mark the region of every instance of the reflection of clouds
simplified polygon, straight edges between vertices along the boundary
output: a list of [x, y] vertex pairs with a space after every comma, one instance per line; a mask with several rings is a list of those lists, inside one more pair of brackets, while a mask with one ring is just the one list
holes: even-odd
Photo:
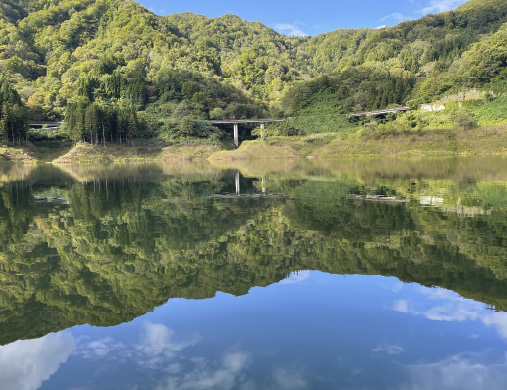
[[95, 360], [106, 359], [116, 361], [123, 363], [134, 355], [133, 351], [129, 350], [124, 344], [114, 342], [114, 340], [110, 338], [106, 338], [98, 340], [83, 345], [79, 345], [77, 353], [79, 355], [83, 358], [89, 360]]
[[375, 354], [398, 355], [404, 352], [404, 348], [400, 346], [393, 345], [387, 344], [383, 344], [378, 346], [372, 351]]
[[409, 313], [410, 311], [409, 304], [411, 303], [407, 300], [398, 300], [394, 302], [394, 304], [393, 309], [398, 312], [403, 313]]
[[[276, 389], [307, 389], [307, 383], [303, 377], [301, 370], [289, 370], [281, 367], [275, 368], [262, 379], [263, 385], [255, 382], [248, 374], [247, 370], [251, 367], [253, 360], [250, 353], [237, 349], [232, 349], [215, 358], [189, 355], [189, 348], [201, 341], [201, 337], [197, 336], [182, 338], [178, 337], [173, 330], [163, 324], [154, 324], [147, 322], [144, 327], [139, 343], [128, 345], [116, 342], [110, 338], [106, 338], [81, 345], [77, 352], [81, 358], [98, 362], [107, 361], [113, 361], [117, 364], [135, 364], [144, 378], [144, 383], [150, 383], [150, 388], [161, 390], [196, 390], [205, 389], [228, 390], [237, 389], [241, 390]], [[103, 365], [99, 363], [99, 367], [95, 374], [99, 374]]]
[[173, 330], [161, 324], [157, 324], [147, 323], [145, 326], [145, 331], [144, 340], [140, 348], [149, 354], [163, 354], [177, 352], [197, 343], [201, 337], [195, 336], [187, 340], [178, 340], [175, 338], [175, 334]]
[[163, 377], [157, 381], [155, 388], [167, 390], [174, 389], [234, 389], [239, 388], [247, 390], [252, 388], [253, 384], [246, 379], [244, 372], [250, 361], [250, 355], [241, 351], [229, 351], [216, 361], [206, 359], [201, 357], [187, 358], [182, 354], [184, 350], [198, 343], [202, 338], [198, 335], [184, 339], [176, 337], [174, 330], [162, 324], [154, 324], [149, 322], [145, 324], [140, 343], [130, 346], [115, 342], [108, 338], [85, 344], [78, 353], [85, 359], [93, 360], [102, 359], [116, 360], [120, 363], [133, 362], [152, 376], [155, 370], [163, 373]]
[[455, 321], [459, 322], [480, 320], [485, 325], [489, 327], [495, 327], [500, 335], [507, 340], [507, 313], [499, 313], [486, 311], [483, 304], [472, 300], [466, 299], [451, 291], [438, 288], [431, 288], [421, 287], [423, 293], [427, 299], [423, 301], [405, 300], [398, 300], [394, 302], [393, 309], [398, 312], [424, 316], [429, 320], [450, 322]]
[[481, 317], [481, 321], [488, 326], [493, 326], [497, 328], [497, 330], [503, 338], [507, 340], [507, 313], [501, 312], [492, 312]]
[[310, 271], [301, 271], [296, 273], [292, 273], [289, 277], [281, 281], [280, 284], [294, 284], [301, 283], [309, 279], [310, 277]]
[[255, 389], [253, 382], [249, 381], [243, 371], [248, 367], [250, 360], [250, 355], [242, 351], [230, 351], [217, 361], [209, 361], [205, 359], [201, 359], [193, 360], [196, 364], [193, 370], [178, 376], [170, 376], [164, 379], [156, 388], [162, 390], [185, 390], [214, 389], [226, 390], [235, 389]]
[[112, 340], [108, 338], [109, 339], [100, 340], [89, 343], [89, 347], [95, 356], [99, 357], [107, 355], [110, 351], [112, 347], [112, 346], [108, 345]]
[[295, 389], [293, 390], [302, 389], [307, 389], [307, 383], [302, 377], [300, 373], [293, 373], [281, 368], [275, 370], [274, 375], [275, 389]]
[[475, 354], [463, 354], [454, 356], [435, 363], [411, 365], [407, 366], [410, 380], [410, 384], [401, 386], [402, 389], [425, 390], [432, 390], [436, 389], [449, 390], [503, 390], [507, 381], [507, 358], [501, 363], [491, 364], [485, 355]]
[[121, 343], [116, 343], [112, 338], [106, 338], [88, 343], [84, 345], [80, 346], [78, 353], [85, 359], [91, 360], [104, 359], [114, 360], [120, 363], [130, 360], [149, 369], [158, 369], [163, 365], [167, 372], [179, 372], [181, 369], [177, 363], [167, 364], [170, 360], [176, 357], [176, 353], [196, 344], [201, 340], [200, 336], [196, 335], [186, 339], [177, 339], [173, 330], [164, 325], [147, 322], [144, 327], [140, 343], [130, 347]]
[[157, 368], [166, 361], [176, 356], [176, 353], [196, 344], [201, 340], [200, 336], [196, 335], [186, 340], [176, 339], [174, 331], [166, 326], [161, 324], [153, 324], [148, 322], [145, 326], [145, 330], [142, 343], [135, 348], [141, 352], [144, 358], [141, 362], [148, 368]]
[[392, 292], [397, 293], [401, 292], [405, 286], [405, 284], [399, 280], [391, 278], [387, 278], [382, 280], [379, 285], [384, 289]]
[[0, 347], [0, 385], [2, 389], [31, 390], [38, 389], [44, 381], [48, 379], [59, 370], [60, 365], [66, 362], [70, 355], [76, 347], [73, 336], [70, 333], [64, 332], [63, 333], [51, 334], [36, 340], [18, 341], [6, 346]]
[[345, 372], [345, 375], [349, 375], [354, 376], [361, 375], [363, 371], [363, 369], [353, 364], [351, 364], [349, 357], [338, 357], [336, 366], [342, 371]]

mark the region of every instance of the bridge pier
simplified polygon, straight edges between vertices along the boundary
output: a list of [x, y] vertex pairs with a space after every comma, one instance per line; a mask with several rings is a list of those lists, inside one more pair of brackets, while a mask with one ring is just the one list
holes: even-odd
[[240, 173], [238, 170], [235, 175], [235, 182], [236, 190], [236, 194], [240, 194], [241, 193], [240, 182]]
[[[237, 119], [225, 120], [211, 120], [208, 122], [214, 125], [218, 125], [233, 124], [234, 126], [234, 145], [239, 148], [239, 124], [260, 124], [261, 130], [264, 130], [266, 124], [278, 122], [282, 122], [292, 118], [282, 118], [278, 119], [270, 118], [265, 118], [263, 119], [243, 119], [235, 120]], [[261, 136], [264, 137], [264, 131], [261, 131]]]
[[237, 147], [239, 147], [239, 132], [238, 125], [236, 122], [234, 125], [234, 145]]

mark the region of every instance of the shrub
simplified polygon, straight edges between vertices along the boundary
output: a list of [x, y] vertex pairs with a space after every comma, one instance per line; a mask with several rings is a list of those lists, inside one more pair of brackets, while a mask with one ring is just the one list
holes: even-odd
[[478, 122], [474, 114], [467, 111], [456, 111], [453, 115], [452, 119], [453, 119], [455, 125], [464, 130], [475, 128], [478, 126]]

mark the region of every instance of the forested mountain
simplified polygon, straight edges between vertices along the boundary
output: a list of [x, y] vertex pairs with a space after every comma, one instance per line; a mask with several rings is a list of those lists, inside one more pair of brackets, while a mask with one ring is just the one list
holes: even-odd
[[[377, 108], [397, 104], [429, 102], [446, 93], [473, 87], [503, 90], [507, 57], [507, 0], [472, 0], [454, 11], [405, 22], [395, 27], [379, 29], [341, 30], [311, 38], [286, 37], [259, 23], [246, 22], [233, 15], [212, 19], [188, 13], [159, 17], [132, 0], [1, 0], [0, 5], [0, 75], [17, 90], [28, 107], [31, 119], [61, 119], [67, 116], [69, 138], [94, 142], [118, 141], [161, 132], [171, 136], [185, 135], [221, 137], [217, 130], [195, 120], [265, 116], [269, 113], [305, 115], [305, 107], [318, 106], [323, 101], [336, 112]], [[4, 125], [0, 131], [7, 132]]]

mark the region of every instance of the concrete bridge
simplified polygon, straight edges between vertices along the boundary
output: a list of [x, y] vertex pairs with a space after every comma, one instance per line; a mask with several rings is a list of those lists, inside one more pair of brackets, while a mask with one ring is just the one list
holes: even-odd
[[348, 114], [347, 116], [349, 119], [354, 118], [359, 118], [364, 116], [368, 117], [373, 116], [387, 115], [385, 114], [404, 112], [412, 110], [412, 108], [408, 107], [402, 107], [398, 108], [387, 109], [372, 111]]
[[282, 122], [292, 118], [281, 118], [277, 119], [267, 118], [265, 119], [259, 119], [237, 120], [211, 120], [208, 122], [215, 125], [222, 124], [232, 124], [234, 127], [234, 144], [237, 148], [239, 145], [239, 124], [260, 124], [260, 129], [264, 129], [266, 124], [278, 122]]
[[33, 129], [40, 129], [45, 128], [52, 129], [61, 128], [62, 122], [41, 121], [34, 121], [29, 123], [29, 127]]

